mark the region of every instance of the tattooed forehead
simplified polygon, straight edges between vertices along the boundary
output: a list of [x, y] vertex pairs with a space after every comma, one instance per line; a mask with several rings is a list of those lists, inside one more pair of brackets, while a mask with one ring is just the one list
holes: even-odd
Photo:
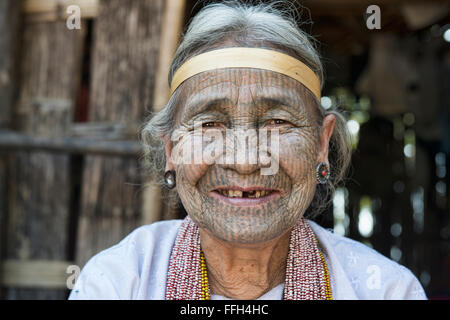
[[[182, 86], [181, 99], [182, 103], [179, 110], [177, 120], [182, 122], [186, 122], [194, 119], [199, 115], [210, 113], [226, 114], [246, 111], [250, 114], [259, 114], [281, 111], [285, 112], [295, 119], [312, 119], [317, 113], [314, 101], [309, 92], [299, 83], [295, 80], [281, 74], [269, 71], [252, 69], [226, 69], [202, 73], [187, 80]], [[239, 106], [244, 108], [235, 108]]]

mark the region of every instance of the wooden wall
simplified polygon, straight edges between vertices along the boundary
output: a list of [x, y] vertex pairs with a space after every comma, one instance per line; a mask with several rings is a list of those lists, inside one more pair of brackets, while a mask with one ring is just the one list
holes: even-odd
[[[167, 74], [171, 56], [175, 50], [184, 18], [184, 0], [144, 0], [128, 1], [114, 0], [40, 1], [30, 0], [20, 1], [8, 0], [0, 3], [0, 112], [0, 130], [5, 128], [0, 138], [7, 152], [0, 152], [0, 229], [1, 261], [0, 267], [1, 297], [7, 299], [63, 299], [67, 297], [67, 266], [75, 264], [82, 268], [89, 258], [100, 251], [117, 243], [126, 235], [140, 225], [162, 219], [162, 209], [159, 189], [140, 165], [141, 150], [138, 142], [139, 128], [150, 111], [160, 109], [165, 103], [168, 93]], [[81, 24], [79, 29], [68, 29], [66, 7], [72, 3], [81, 8]]]

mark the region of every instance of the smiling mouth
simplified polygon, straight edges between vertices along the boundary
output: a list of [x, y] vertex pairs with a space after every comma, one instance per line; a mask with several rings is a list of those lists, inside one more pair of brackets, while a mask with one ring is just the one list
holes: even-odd
[[263, 188], [264, 187], [249, 187], [245, 188], [237, 187], [232, 187], [228, 188], [220, 188], [213, 190], [209, 193], [210, 196], [232, 205], [239, 206], [258, 206], [268, 202], [272, 201], [281, 197], [281, 193], [279, 190]]
[[267, 196], [276, 191], [274, 190], [259, 190], [243, 191], [239, 190], [223, 189], [214, 190], [214, 191], [226, 197], [233, 198], [259, 198]]

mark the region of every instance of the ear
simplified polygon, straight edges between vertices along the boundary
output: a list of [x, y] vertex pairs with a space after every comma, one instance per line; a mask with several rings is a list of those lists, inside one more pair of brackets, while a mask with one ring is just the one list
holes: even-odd
[[330, 114], [329, 114], [324, 117], [322, 124], [321, 132], [319, 134], [319, 146], [317, 156], [317, 162], [324, 162], [328, 164], [329, 164], [328, 157], [329, 146], [329, 142], [333, 132], [335, 124], [336, 119], [334, 115]]
[[172, 154], [173, 144], [171, 140], [169, 138], [166, 142], [165, 147], [165, 156], [166, 160], [165, 169], [166, 172], [170, 170], [175, 170], [176, 167], [174, 162], [172, 158]]

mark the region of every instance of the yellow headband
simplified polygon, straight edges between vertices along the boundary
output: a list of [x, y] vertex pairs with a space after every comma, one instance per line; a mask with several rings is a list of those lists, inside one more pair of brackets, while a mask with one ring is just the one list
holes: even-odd
[[225, 68], [252, 68], [272, 71], [286, 75], [300, 82], [314, 94], [320, 101], [321, 93], [320, 81], [316, 74], [307, 66], [302, 62], [286, 54], [272, 50], [255, 48], [232, 47], [234, 48], [228, 48], [210, 51], [196, 56], [190, 59], [181, 66], [175, 73], [172, 79], [171, 86], [171, 95], [184, 81], [193, 76], [202, 72]]

